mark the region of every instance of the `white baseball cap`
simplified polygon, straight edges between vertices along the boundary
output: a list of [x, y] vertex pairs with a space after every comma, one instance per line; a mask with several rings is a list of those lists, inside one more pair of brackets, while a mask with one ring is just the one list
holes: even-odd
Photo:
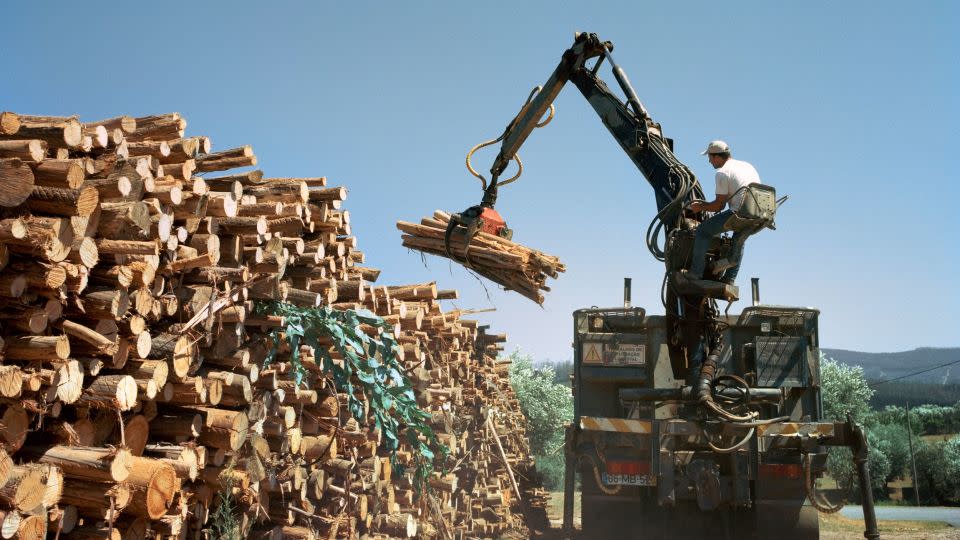
[[730, 153], [730, 149], [728, 144], [721, 140], [715, 140], [710, 142], [706, 150], [701, 153], [701, 155], [711, 154]]

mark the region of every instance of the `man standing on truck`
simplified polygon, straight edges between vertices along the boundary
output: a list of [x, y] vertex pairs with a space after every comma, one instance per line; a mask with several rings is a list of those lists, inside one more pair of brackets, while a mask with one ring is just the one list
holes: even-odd
[[[710, 142], [707, 148], [701, 155], [707, 155], [710, 163], [716, 170], [716, 197], [712, 202], [696, 201], [692, 202], [689, 207], [694, 212], [718, 212], [700, 224], [695, 235], [691, 268], [685, 273], [688, 278], [698, 280], [702, 279], [706, 264], [706, 254], [712, 237], [717, 236], [726, 231], [733, 230], [730, 226], [731, 218], [743, 202], [745, 188], [751, 184], [760, 184], [759, 174], [750, 163], [732, 158], [728, 144], [721, 140], [715, 140]], [[723, 272], [719, 280], [732, 285], [735, 281], [742, 258], [744, 244], [751, 231], [734, 230], [733, 243], [729, 257], [716, 262], [714, 266], [714, 272]], [[728, 209], [722, 210], [728, 205]]]

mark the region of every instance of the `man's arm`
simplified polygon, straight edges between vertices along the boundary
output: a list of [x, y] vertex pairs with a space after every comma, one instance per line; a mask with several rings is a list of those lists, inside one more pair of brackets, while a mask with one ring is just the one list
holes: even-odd
[[710, 202], [701, 202], [699, 201], [691, 203], [689, 207], [693, 212], [709, 211], [710, 212], [718, 212], [723, 209], [730, 197], [728, 194], [717, 194], [716, 198]]

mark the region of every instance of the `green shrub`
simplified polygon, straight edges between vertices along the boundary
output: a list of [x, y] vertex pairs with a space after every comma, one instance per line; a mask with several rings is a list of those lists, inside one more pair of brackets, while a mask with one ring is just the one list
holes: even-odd
[[947, 504], [956, 503], [960, 498], [960, 435], [946, 442], [924, 443], [916, 453], [917, 474], [921, 499], [927, 502], [937, 504]]
[[[888, 460], [890, 465], [886, 480], [888, 482], [903, 475], [908, 472], [910, 461], [908, 433], [907, 429], [904, 425], [895, 423], [877, 424], [870, 430], [875, 436], [876, 448], [870, 447], [871, 452], [876, 451], [883, 453]], [[914, 444], [917, 445], [919, 441], [914, 436]]]
[[510, 380], [528, 424], [527, 431], [531, 451], [536, 461], [536, 467], [545, 488], [552, 490], [562, 490], [565, 466], [565, 461], [563, 449], [565, 424], [571, 421], [573, 416], [573, 403], [569, 385], [557, 382], [554, 366], [546, 365], [535, 366], [531, 356], [521, 354], [518, 349], [511, 354]]

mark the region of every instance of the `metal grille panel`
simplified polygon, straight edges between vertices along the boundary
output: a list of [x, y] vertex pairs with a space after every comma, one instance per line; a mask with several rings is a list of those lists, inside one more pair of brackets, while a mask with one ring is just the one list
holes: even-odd
[[757, 336], [755, 344], [756, 350], [757, 385], [761, 387], [801, 387], [808, 386], [809, 378], [804, 352], [804, 338], [785, 336]]

